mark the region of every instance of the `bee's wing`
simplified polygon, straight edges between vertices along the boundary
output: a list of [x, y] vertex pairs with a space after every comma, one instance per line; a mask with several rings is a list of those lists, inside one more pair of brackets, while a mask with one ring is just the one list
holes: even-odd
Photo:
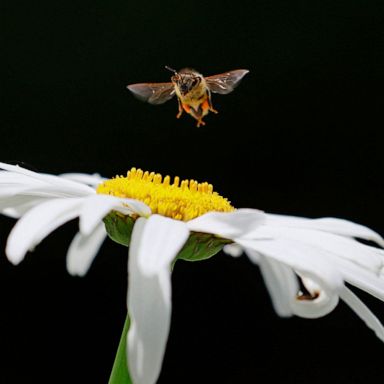
[[175, 92], [173, 84], [169, 82], [165, 83], [140, 83], [128, 85], [127, 88], [138, 98], [151, 104], [160, 104], [164, 103], [172, 98], [175, 94]]
[[205, 77], [206, 82], [208, 87], [212, 92], [222, 94], [227, 94], [233, 91], [235, 87], [239, 84], [240, 81], [249, 71], [245, 69], [239, 69], [207, 77]]

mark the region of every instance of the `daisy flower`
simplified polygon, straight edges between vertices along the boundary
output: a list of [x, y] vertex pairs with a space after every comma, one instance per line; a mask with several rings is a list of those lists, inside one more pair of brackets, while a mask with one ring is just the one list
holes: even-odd
[[384, 241], [377, 233], [366, 227], [346, 220], [331, 218], [312, 219], [270, 214], [254, 209], [235, 209], [227, 199], [214, 192], [211, 184], [162, 176], [133, 168], [125, 175], [106, 180], [97, 175], [67, 174], [57, 176], [35, 172], [16, 166], [0, 163], [0, 213], [19, 219], [9, 235], [5, 253], [12, 263], [17, 264], [49, 234], [69, 220], [79, 217], [79, 230], [68, 249], [67, 266], [69, 273], [82, 276], [87, 272], [99, 248], [107, 235], [115, 241], [129, 247], [127, 304], [129, 321], [126, 348], [127, 361], [133, 384], [154, 384], [159, 376], [170, 327], [171, 311], [171, 271], [176, 260], [203, 260], [223, 250], [234, 257], [244, 252], [252, 262], [259, 266], [271, 297], [272, 303], [278, 315], [286, 317], [294, 315], [309, 318], [321, 317], [332, 311], [341, 298], [371, 328], [380, 339], [384, 341], [384, 328], [376, 317], [345, 283], [357, 287], [384, 301], [384, 281], [382, 277], [384, 251], [380, 248], [363, 244], [355, 239], [370, 240], [383, 248]]

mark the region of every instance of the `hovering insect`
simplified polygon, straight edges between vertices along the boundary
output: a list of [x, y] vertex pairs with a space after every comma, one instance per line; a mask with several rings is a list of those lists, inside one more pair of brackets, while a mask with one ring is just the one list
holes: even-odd
[[175, 74], [171, 77], [171, 82], [161, 83], [140, 83], [128, 85], [127, 88], [138, 98], [151, 104], [162, 104], [169, 100], [176, 94], [178, 101], [178, 113], [176, 117], [179, 119], [184, 111], [197, 120], [197, 128], [201, 125], [206, 125], [202, 118], [210, 112], [219, 113], [212, 107], [211, 97], [211, 93], [227, 94], [233, 91], [240, 81], [249, 71], [245, 69], [238, 69], [207, 77], [190, 68], [184, 68], [178, 72], [170, 67], [164, 67]]

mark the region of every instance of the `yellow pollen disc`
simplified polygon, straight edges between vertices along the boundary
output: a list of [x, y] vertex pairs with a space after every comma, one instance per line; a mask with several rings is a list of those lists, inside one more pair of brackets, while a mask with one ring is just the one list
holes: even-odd
[[234, 208], [227, 199], [222, 197], [218, 193], [213, 191], [213, 186], [207, 182], [199, 183], [194, 180], [184, 180], [180, 181], [179, 177], [175, 177], [172, 184], [170, 176], [163, 177], [159, 174], [152, 172], [144, 172], [140, 169], [133, 168], [128, 172], [126, 177], [118, 176], [112, 179], [106, 181], [97, 187], [97, 193], [102, 194], [106, 194], [126, 198], [130, 198], [142, 201], [150, 207], [152, 212], [178, 220], [187, 221], [212, 211], [221, 212], [227, 212], [234, 211]]

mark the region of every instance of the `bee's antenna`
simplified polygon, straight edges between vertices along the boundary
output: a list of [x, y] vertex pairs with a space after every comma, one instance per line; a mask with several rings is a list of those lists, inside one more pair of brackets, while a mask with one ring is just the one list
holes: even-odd
[[170, 71], [176, 74], [177, 76], [177, 71], [174, 69], [166, 65], [165, 64], [165, 68]]

